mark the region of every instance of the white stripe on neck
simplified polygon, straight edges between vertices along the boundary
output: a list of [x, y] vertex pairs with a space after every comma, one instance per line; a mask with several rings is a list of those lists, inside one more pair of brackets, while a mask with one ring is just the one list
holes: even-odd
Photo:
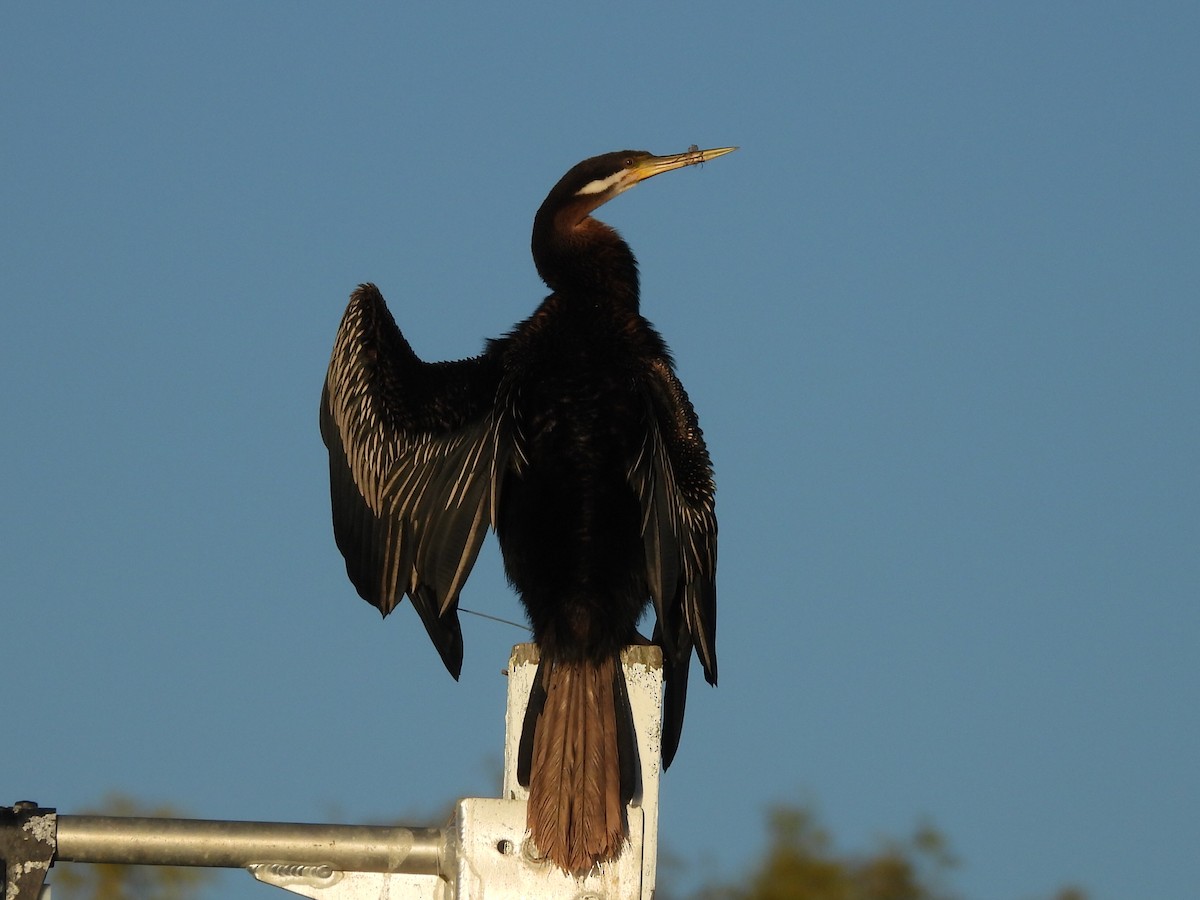
[[590, 195], [602, 193], [606, 191], [622, 180], [628, 173], [629, 169], [623, 169], [603, 179], [594, 180], [578, 190], [576, 195]]

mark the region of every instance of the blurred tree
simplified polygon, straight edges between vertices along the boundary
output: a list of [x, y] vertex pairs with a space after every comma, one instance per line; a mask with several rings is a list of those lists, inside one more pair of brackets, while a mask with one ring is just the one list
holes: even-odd
[[[765, 854], [737, 885], [709, 884], [693, 895], [693, 900], [957, 900], [945, 885], [946, 873], [957, 864], [942, 834], [929, 825], [919, 825], [905, 841], [885, 840], [876, 852], [869, 855], [843, 855], [835, 851], [832, 839], [811, 811], [799, 806], [781, 805], [768, 810], [769, 843]], [[1076, 888], [1062, 889], [1053, 900], [1086, 900], [1086, 893]]]
[[[205, 885], [215, 878], [211, 870], [186, 867], [140, 866], [113, 864], [79, 864], [58, 862], [51, 871], [52, 894], [58, 900], [196, 900]], [[168, 806], [145, 807], [126, 795], [110, 793], [97, 810], [82, 810], [81, 814], [125, 816], [178, 817], [180, 813]]]

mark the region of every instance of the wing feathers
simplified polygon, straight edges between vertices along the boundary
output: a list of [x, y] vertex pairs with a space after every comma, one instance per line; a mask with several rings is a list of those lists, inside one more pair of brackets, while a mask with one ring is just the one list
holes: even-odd
[[408, 594], [448, 668], [457, 677], [463, 655], [456, 601], [493, 518], [497, 477], [509, 450], [495, 412], [500, 368], [489, 355], [450, 363], [425, 364], [412, 352], [374, 285], [362, 285], [352, 296], [337, 335], [323, 393], [320, 414], [322, 436], [329, 451], [334, 532], [351, 580], [360, 595], [386, 615]]
[[666, 359], [651, 362], [646, 379], [647, 428], [645, 442], [629, 472], [629, 480], [641, 501], [643, 513], [643, 538], [647, 567], [647, 580], [659, 620], [654, 637], [663, 645], [668, 680], [664, 714], [663, 751], [664, 765], [669, 765], [678, 744], [686, 696], [687, 672], [694, 647], [709, 683], [716, 684], [717, 668], [715, 645], [716, 599], [715, 583], [717, 532], [711, 464], [695, 414], [682, 386]]
[[695, 415], [684, 389], [665, 360], [655, 360], [647, 374], [647, 439], [628, 476], [641, 501], [643, 512], [643, 534], [649, 584], [668, 652], [679, 637], [689, 636], [695, 640], [699, 656], [710, 681], [715, 681], [715, 581], [717, 534], [711, 464]]

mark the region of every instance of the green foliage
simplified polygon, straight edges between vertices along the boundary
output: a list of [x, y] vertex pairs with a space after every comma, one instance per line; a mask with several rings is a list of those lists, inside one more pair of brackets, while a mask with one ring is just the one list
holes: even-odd
[[[197, 900], [203, 888], [215, 877], [211, 870], [185, 867], [141, 866], [114, 864], [79, 864], [56, 862], [51, 872], [50, 881], [55, 900]], [[181, 814], [168, 806], [144, 807], [125, 795], [113, 794], [104, 799], [100, 810], [82, 810], [81, 814], [128, 816], [177, 817]]]
[[952, 900], [938, 887], [942, 872], [954, 864], [940, 833], [929, 827], [918, 828], [906, 842], [886, 842], [876, 853], [863, 857], [840, 855], [835, 851], [832, 839], [811, 811], [791, 806], [778, 806], [768, 812], [769, 845], [765, 856], [752, 870], [743, 887], [727, 888], [729, 900]]
[[[874, 852], [867, 854], [838, 853], [831, 838], [814, 813], [800, 806], [780, 805], [769, 810], [767, 818], [769, 839], [766, 851], [737, 885], [710, 885], [701, 889], [691, 900], [957, 900], [945, 885], [947, 874], [957, 863], [944, 837], [933, 826], [919, 825], [905, 841], [883, 840]], [[1086, 900], [1086, 895], [1076, 888], [1063, 889], [1054, 900]]]

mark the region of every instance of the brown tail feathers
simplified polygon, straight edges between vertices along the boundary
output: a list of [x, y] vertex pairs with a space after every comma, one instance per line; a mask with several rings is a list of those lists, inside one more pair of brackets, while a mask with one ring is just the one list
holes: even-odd
[[565, 663], [543, 660], [539, 667], [523, 729], [520, 780], [529, 786], [527, 825], [541, 854], [568, 873], [583, 876], [597, 864], [617, 858], [627, 838], [626, 805], [635, 792], [639, 769], [628, 697], [619, 659]]

